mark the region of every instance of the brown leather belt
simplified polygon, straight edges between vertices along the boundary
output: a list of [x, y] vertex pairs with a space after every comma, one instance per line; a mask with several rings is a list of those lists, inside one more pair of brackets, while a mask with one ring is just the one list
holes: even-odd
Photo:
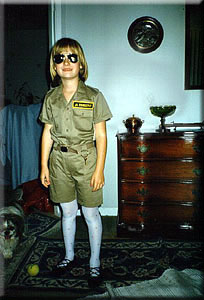
[[94, 147], [94, 143], [89, 143], [87, 144], [82, 145], [78, 145], [74, 146], [79, 150], [74, 149], [69, 146], [65, 145], [55, 144], [54, 147], [55, 150], [58, 150], [62, 152], [70, 152], [74, 153], [79, 154], [82, 149], [87, 148], [85, 149], [89, 149], [93, 147]]

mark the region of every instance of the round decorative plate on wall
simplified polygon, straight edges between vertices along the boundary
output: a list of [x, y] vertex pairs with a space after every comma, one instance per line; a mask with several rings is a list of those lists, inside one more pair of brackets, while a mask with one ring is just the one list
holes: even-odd
[[164, 35], [162, 26], [161, 25], [156, 19], [151, 17], [146, 16], [137, 19], [131, 24], [128, 30], [128, 40], [131, 47], [135, 50], [142, 53], [148, 53], [153, 51], [157, 49], [160, 45], [163, 39], [163, 35]]

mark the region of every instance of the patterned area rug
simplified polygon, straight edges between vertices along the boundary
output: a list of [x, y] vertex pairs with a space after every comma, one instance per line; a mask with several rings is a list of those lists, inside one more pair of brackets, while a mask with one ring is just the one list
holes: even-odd
[[[51, 239], [46, 237], [46, 233], [57, 226], [59, 219], [47, 218], [41, 215], [36, 218], [32, 216], [28, 225], [30, 234], [20, 245], [14, 258], [11, 263], [6, 266], [5, 273], [5, 289], [14, 293], [20, 289], [25, 289], [31, 292], [36, 291], [63, 292], [71, 291], [79, 297], [90, 293], [87, 283], [88, 267], [90, 251], [88, 240], [77, 240], [75, 246], [76, 264], [68, 274], [56, 278], [51, 271], [53, 266], [64, 257], [64, 245], [62, 240]], [[105, 285], [110, 284], [114, 288], [126, 286], [133, 284], [136, 282], [141, 281], [158, 278], [166, 270], [170, 268], [177, 270], [191, 269], [204, 270], [203, 254], [202, 250], [203, 242], [184, 242], [157, 240], [147, 241], [139, 241], [123, 239], [117, 240], [103, 240], [101, 252], [101, 260], [103, 269], [104, 281], [96, 293], [103, 293], [107, 290]], [[34, 277], [29, 276], [27, 272], [27, 266], [30, 264], [38, 264], [40, 268], [40, 273]]]
[[26, 230], [25, 235], [30, 236], [42, 236], [47, 234], [51, 231], [54, 231], [55, 227], [57, 227], [59, 223], [60, 225], [60, 221], [59, 217], [54, 216], [50, 216], [46, 214], [35, 212], [37, 213], [33, 213], [27, 216], [26, 221]]
[[[101, 256], [105, 282], [109, 282], [114, 287], [119, 287], [131, 284], [139, 280], [145, 280], [159, 277], [167, 268], [174, 268], [178, 270], [189, 268], [203, 270], [203, 259], [201, 245], [200, 243], [157, 241], [145, 242], [123, 241], [119, 240], [117, 241], [103, 241]], [[37, 238], [28, 252], [20, 263], [17, 269], [13, 274], [9, 281], [8, 286], [10, 288], [27, 287], [25, 288], [74, 289], [88, 289], [87, 280], [87, 276], [89, 257], [89, 243], [86, 241], [76, 241], [75, 245], [77, 264], [70, 272], [64, 276], [55, 278], [51, 273], [52, 267], [64, 256], [64, 248], [62, 240], [52, 240], [39, 237]], [[39, 264], [40, 272], [38, 276], [34, 277], [30, 277], [27, 272], [27, 265], [36, 263]]]

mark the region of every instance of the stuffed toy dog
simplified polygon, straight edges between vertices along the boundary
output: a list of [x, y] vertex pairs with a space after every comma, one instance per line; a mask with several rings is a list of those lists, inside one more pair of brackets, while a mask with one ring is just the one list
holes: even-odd
[[0, 252], [3, 256], [5, 259], [9, 259], [13, 257], [13, 254], [23, 235], [24, 231], [24, 212], [21, 206], [21, 205], [16, 202], [13, 202], [0, 208]]

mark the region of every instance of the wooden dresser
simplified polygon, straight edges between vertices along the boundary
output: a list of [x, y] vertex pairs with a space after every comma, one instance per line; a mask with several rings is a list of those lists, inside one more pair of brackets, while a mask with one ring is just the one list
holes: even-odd
[[123, 237], [130, 236], [138, 238], [155, 238], [157, 237], [175, 239], [202, 239], [202, 225], [204, 221], [203, 207], [204, 195], [203, 191], [204, 187], [203, 175], [204, 149], [204, 131], [198, 131], [190, 132], [181, 131], [177, 132], [157, 133], [148, 133], [133, 135], [126, 133], [117, 133], [118, 157], [118, 215], [117, 232], [119, 237]]

